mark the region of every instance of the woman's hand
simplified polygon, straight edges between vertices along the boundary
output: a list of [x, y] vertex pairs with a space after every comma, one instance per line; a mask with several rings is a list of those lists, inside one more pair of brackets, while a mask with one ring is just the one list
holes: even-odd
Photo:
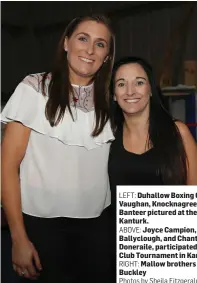
[[38, 269], [41, 272], [42, 268], [40, 261], [39, 256], [34, 246], [28, 239], [25, 239], [21, 241], [13, 241], [12, 246], [12, 261], [14, 270], [18, 273], [19, 276], [22, 276], [26, 278], [32, 279], [36, 279], [39, 275]]

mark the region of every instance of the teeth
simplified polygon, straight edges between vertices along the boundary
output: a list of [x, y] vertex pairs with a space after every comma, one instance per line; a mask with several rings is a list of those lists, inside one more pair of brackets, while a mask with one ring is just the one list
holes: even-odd
[[125, 101], [129, 103], [134, 103], [139, 101], [139, 99], [126, 99]]
[[85, 62], [92, 63], [94, 61], [86, 58], [80, 57], [81, 60]]

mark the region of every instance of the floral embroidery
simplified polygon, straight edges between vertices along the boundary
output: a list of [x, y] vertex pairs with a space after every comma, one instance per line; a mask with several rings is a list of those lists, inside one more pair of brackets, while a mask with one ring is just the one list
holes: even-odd
[[[24, 83], [30, 86], [37, 92], [42, 93], [42, 81], [44, 74], [45, 73], [39, 73], [35, 74], [31, 74], [25, 77], [23, 81], [23, 83]], [[46, 90], [45, 88], [46, 93], [48, 92], [48, 88], [51, 78], [51, 73], [49, 73], [45, 82], [45, 86]]]
[[83, 111], [84, 112], [88, 112], [93, 110], [94, 108], [94, 99], [93, 92], [94, 94], [94, 89], [93, 85], [89, 86], [73, 86], [74, 95], [71, 95], [71, 106], [75, 107]]
[[[81, 111], [86, 112], [92, 111], [94, 108], [94, 100], [93, 96], [94, 90], [93, 84], [89, 86], [78, 86], [74, 85], [73, 88], [73, 92], [74, 92], [70, 97], [71, 100], [70, 105], [81, 110]], [[31, 74], [25, 77], [23, 81], [23, 83], [32, 87], [36, 92], [41, 93], [42, 93], [42, 81], [44, 74], [45, 73], [39, 73], [35, 74]], [[45, 92], [48, 96], [48, 90], [51, 79], [51, 73], [49, 73], [45, 81]]]

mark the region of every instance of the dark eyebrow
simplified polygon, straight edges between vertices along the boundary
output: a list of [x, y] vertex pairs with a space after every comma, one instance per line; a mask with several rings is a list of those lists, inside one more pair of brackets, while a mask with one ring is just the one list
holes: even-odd
[[148, 80], [146, 78], [142, 77], [136, 77], [136, 79], [141, 79]]
[[[90, 35], [84, 32], [81, 32], [76, 35], [77, 36], [81, 34], [86, 35], [84, 36], [90, 37]], [[96, 38], [98, 39], [96, 40], [103, 41], [108, 45], [108, 43], [105, 39], [101, 38]]]
[[121, 80], [125, 81], [125, 79], [123, 78], [121, 78], [115, 81], [115, 83], [116, 83]]
[[89, 34], [88, 34], [84, 32], [81, 32], [75, 35], [77, 36], [81, 34], [85, 35], [89, 37]]

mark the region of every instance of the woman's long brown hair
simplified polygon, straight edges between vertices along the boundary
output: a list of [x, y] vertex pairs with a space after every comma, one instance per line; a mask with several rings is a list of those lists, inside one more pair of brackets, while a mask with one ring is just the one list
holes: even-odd
[[[115, 48], [115, 40], [109, 20], [105, 17], [101, 15], [90, 15], [92, 16], [79, 17], [70, 22], [65, 31], [61, 39], [58, 47], [57, 54], [54, 66], [51, 73], [51, 79], [48, 90], [48, 94], [49, 98], [47, 102], [46, 107], [45, 113], [47, 118], [49, 122], [52, 127], [57, 125], [63, 118], [67, 107], [70, 114], [73, 118], [72, 112], [70, 106], [70, 94], [74, 92], [69, 78], [69, 71], [67, 58], [67, 54], [64, 49], [64, 42], [66, 37], [70, 38], [77, 27], [80, 23], [89, 20], [104, 24], [109, 30], [111, 34], [110, 45], [108, 59], [100, 68], [95, 75], [94, 80], [94, 96], [95, 118], [95, 127], [92, 133], [92, 136], [98, 136], [102, 131], [110, 116], [109, 112], [109, 89], [112, 69], [113, 67]], [[50, 72], [46, 72], [43, 77], [42, 84], [42, 90], [44, 95], [46, 95], [46, 90], [45, 85], [47, 77]]]

